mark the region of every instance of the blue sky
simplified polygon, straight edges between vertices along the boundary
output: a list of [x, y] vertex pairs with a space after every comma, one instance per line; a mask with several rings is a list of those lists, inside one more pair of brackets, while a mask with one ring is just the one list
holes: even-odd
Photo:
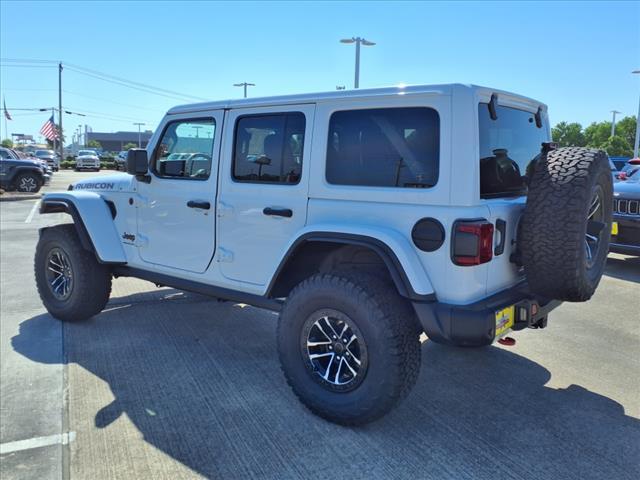
[[[254, 96], [333, 90], [338, 84], [352, 88], [354, 47], [338, 43], [341, 37], [362, 36], [378, 43], [362, 51], [361, 88], [395, 84], [472, 83], [518, 92], [549, 104], [552, 123], [564, 120], [585, 123], [609, 119], [613, 108], [625, 115], [636, 115], [640, 90], [640, 75], [630, 75], [631, 70], [640, 69], [640, 2], [326, 2], [250, 2], [218, 3], [196, 2], [0, 2], [0, 55], [5, 58], [57, 60], [194, 96], [215, 99], [241, 97], [242, 89], [231, 86], [244, 80], [258, 84], [249, 91]], [[96, 131], [134, 130], [133, 122], [142, 121], [154, 128], [168, 107], [185, 101], [145, 93], [65, 70], [63, 75], [64, 109], [91, 112], [87, 118], [64, 116], [64, 125], [73, 129], [86, 122]], [[36, 134], [48, 114], [28, 114], [15, 109], [57, 105], [57, 69], [9, 67], [3, 62], [0, 72], [0, 91], [14, 120], [9, 122], [9, 132]]]

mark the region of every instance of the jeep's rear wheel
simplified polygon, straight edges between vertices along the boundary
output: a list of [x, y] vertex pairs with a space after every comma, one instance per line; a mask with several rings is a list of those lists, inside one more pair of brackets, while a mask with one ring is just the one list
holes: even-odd
[[420, 366], [420, 345], [415, 315], [410, 305], [397, 294], [393, 285], [372, 276], [354, 273], [341, 272], [334, 274], [317, 274], [299, 284], [288, 297], [281, 314], [278, 327], [278, 346], [281, 365], [287, 381], [301, 401], [313, 412], [326, 419], [341, 424], [352, 425], [368, 423], [379, 418], [388, 412], [407, 395], [417, 378]]
[[35, 174], [31, 173], [25, 173], [18, 176], [15, 183], [15, 189], [20, 192], [27, 193], [37, 193], [40, 189], [41, 185], [41, 181]]
[[108, 301], [111, 289], [111, 273], [108, 267], [98, 262], [94, 254], [84, 249], [72, 224], [66, 224], [44, 229], [37, 245], [34, 266], [37, 289], [45, 307], [53, 317], [67, 321], [79, 321], [87, 319], [101, 311]]
[[569, 301], [586, 301], [592, 296], [600, 280], [605, 266], [610, 238], [612, 217], [612, 181], [608, 161], [605, 152], [583, 148], [571, 147], [549, 151], [536, 165], [531, 179], [525, 212], [523, 216], [521, 233], [518, 240], [527, 279], [532, 291], [546, 297]]

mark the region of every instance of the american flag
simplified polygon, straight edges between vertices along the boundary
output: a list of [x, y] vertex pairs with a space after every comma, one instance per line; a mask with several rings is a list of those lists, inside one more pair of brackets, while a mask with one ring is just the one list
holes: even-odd
[[58, 138], [58, 133], [57, 128], [54, 122], [54, 118], [52, 113], [52, 116], [45, 123], [40, 130], [40, 133], [45, 136], [49, 140], [53, 140]]

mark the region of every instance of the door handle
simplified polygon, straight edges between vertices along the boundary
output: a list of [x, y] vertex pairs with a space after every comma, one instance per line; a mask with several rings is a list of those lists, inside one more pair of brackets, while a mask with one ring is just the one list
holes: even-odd
[[212, 207], [211, 206], [210, 202], [206, 201], [199, 201], [191, 200], [187, 202], [187, 206], [190, 208], [196, 208], [208, 210]]
[[504, 251], [506, 238], [506, 221], [502, 219], [496, 219], [496, 229], [500, 234], [500, 238], [499, 242], [495, 247], [494, 251], [494, 255], [497, 256], [502, 255]]
[[266, 207], [262, 210], [264, 215], [275, 216], [279, 216], [289, 218], [291, 218], [293, 214], [292, 210], [287, 208], [278, 208]]

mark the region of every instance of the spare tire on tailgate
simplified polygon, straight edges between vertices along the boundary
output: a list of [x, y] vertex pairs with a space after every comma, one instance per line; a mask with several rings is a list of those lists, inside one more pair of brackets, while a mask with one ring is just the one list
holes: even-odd
[[602, 275], [607, 256], [611, 232], [612, 210], [612, 181], [607, 155], [603, 151], [576, 147], [569, 147], [551, 150], [541, 156], [534, 166], [530, 180], [528, 197], [518, 240], [525, 272], [531, 291], [545, 297], [568, 301], [586, 301], [593, 295]]

